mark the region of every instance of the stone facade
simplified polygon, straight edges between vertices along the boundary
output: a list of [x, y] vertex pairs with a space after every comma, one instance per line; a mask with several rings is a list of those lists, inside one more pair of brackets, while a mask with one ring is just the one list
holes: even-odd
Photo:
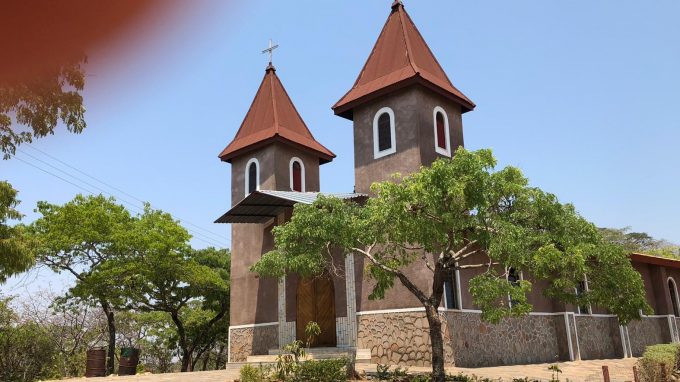
[[278, 325], [274, 324], [272, 325], [238, 328], [231, 328], [229, 333], [230, 341], [229, 345], [230, 349], [229, 356], [229, 362], [245, 362], [249, 355], [264, 355], [268, 354], [269, 350], [277, 348], [279, 338]]
[[628, 324], [628, 331], [630, 339], [630, 345], [633, 357], [638, 357], [642, 355], [646, 346], [661, 343], [668, 343], [672, 341], [667, 316], [656, 316], [652, 317], [645, 317], [640, 320], [634, 320]]
[[580, 357], [584, 360], [597, 359], [610, 359], [623, 357], [623, 346], [621, 342], [621, 333], [618, 321], [615, 317], [609, 317], [581, 315], [576, 315], [575, 319], [579, 342]]
[[558, 327], [565, 328], [564, 315], [531, 315], [526, 317], [505, 319], [495, 325], [483, 322], [479, 313], [467, 312], [447, 311], [445, 315], [450, 336], [450, 342], [455, 354], [455, 365], [461, 367], [477, 367], [482, 366], [539, 363], [547, 363], [562, 359], [560, 345], [567, 342], [564, 336], [564, 328], [561, 332]]
[[[386, 364], [396, 364], [410, 366], [430, 366], [431, 354], [431, 347], [429, 335], [429, 326], [425, 312], [411, 312], [379, 313], [362, 315], [358, 315], [358, 348], [371, 350], [372, 362]], [[453, 350], [449, 341], [446, 341], [446, 330], [445, 332], [445, 354], [447, 364], [453, 365]]]

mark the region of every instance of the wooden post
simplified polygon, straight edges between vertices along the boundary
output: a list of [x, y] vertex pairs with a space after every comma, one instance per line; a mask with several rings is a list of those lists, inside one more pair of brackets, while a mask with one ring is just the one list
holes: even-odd
[[640, 382], [638, 374], [637, 367], [635, 366], [633, 366], [633, 372], [634, 378], [634, 382]]
[[604, 365], [603, 364], [602, 369], [604, 381], [605, 382], [611, 382], [609, 372], [608, 366]]

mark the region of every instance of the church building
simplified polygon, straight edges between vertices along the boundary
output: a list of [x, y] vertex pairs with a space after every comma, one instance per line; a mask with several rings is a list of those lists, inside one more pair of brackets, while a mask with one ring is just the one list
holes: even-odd
[[[363, 258], [352, 254], [336, 253], [333, 259], [334, 271], [312, 279], [302, 279], [293, 273], [281, 279], [259, 277], [248, 269], [274, 246], [272, 228], [290, 220], [295, 203], [312, 203], [320, 193], [320, 166], [333, 160], [336, 155], [313, 137], [270, 62], [254, 99], [235, 137], [218, 157], [231, 164], [232, 208], [216, 221], [232, 225], [231, 306], [229, 336], [229, 362], [257, 361], [296, 339], [303, 339], [306, 322], [316, 321], [322, 333], [314, 345], [324, 349], [350, 350], [373, 362], [424, 366], [430, 363], [431, 352], [425, 311], [415, 297], [397, 282], [382, 300], [368, 300], [373, 283], [364, 272]], [[475, 104], [454, 86], [400, 1], [393, 2], [387, 20], [357, 80], [332, 108], [335, 114], [353, 125], [355, 190], [335, 197], [360, 202], [368, 197], [371, 183], [387, 180], [394, 173], [410, 174], [442, 157], [454, 156], [456, 148], [464, 146], [462, 116], [475, 109]], [[439, 312], [444, 318], [446, 364], [467, 367], [639, 356], [647, 344], [679, 342], [680, 302], [675, 282], [680, 280], [680, 261], [635, 254], [630, 257], [636, 270], [642, 274], [649, 303], [656, 313], [622, 327], [615, 316], [593, 306], [570, 306], [543, 297], [540, 282], [535, 283], [529, 299], [535, 311], [522, 318], [505, 319], [495, 326], [484, 322], [469, 293], [468, 282], [480, 270], [467, 269], [450, 273], [445, 284], [445, 298]], [[428, 286], [427, 274], [418, 281]], [[416, 268], [409, 273], [418, 280]], [[587, 279], [580, 288], [587, 291]]]

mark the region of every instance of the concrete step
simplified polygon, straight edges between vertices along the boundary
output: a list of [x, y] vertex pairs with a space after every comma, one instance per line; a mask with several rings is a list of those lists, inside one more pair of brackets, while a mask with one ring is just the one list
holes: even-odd
[[369, 349], [357, 349], [356, 352], [356, 363], [363, 363], [361, 364], [367, 363], [365, 364], [371, 363], [371, 350]]
[[277, 355], [252, 355], [247, 357], [246, 363], [252, 364], [253, 363], [276, 363], [277, 359]]
[[[331, 359], [345, 357], [350, 357], [355, 350], [351, 348], [342, 348], [327, 347], [323, 348], [314, 348], [305, 350], [307, 359]], [[249, 356], [246, 361], [249, 363], [274, 363], [277, 361], [277, 357], [282, 354], [290, 354], [281, 349], [270, 349], [268, 355]], [[370, 363], [371, 357], [370, 349], [356, 349], [356, 363]]]

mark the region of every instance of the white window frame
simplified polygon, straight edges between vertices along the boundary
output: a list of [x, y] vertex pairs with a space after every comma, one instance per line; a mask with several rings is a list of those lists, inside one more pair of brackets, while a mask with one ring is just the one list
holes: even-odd
[[[435, 149], [437, 153], [451, 158], [451, 147], [450, 140], [449, 123], [448, 116], [445, 110], [441, 106], [436, 106], [433, 111], [434, 140]], [[437, 125], [437, 114], [440, 113], [443, 115], [445, 132], [445, 145], [446, 149], [439, 148]]]
[[[667, 285], [669, 280], [670, 281], [674, 284], [673, 285], [675, 293], [675, 297], [676, 301], [675, 302], [679, 312], [680, 312], [680, 298], [678, 295], [677, 283], [675, 281], [672, 277], [668, 277], [667, 281]], [[671, 307], [672, 313], [670, 314], [674, 316], [674, 317], [678, 317], [679, 316], [675, 316], [675, 310], [673, 309], [672, 305]], [[673, 301], [670, 302], [673, 303]]]
[[289, 166], [290, 189], [292, 192], [294, 189], [293, 166], [294, 163], [297, 162], [300, 164], [301, 170], [301, 192], [305, 192], [306, 191], [305, 174], [305, 168], [304, 163], [301, 159], [297, 157], [293, 157], [290, 161]]
[[249, 171], [250, 165], [254, 163], [256, 166], [256, 185], [255, 190], [258, 191], [260, 190], [260, 167], [259, 162], [256, 158], [252, 158], [246, 163], [245, 170], [245, 187], [244, 192], [246, 197], [250, 194], [249, 191]]
[[[515, 268], [513, 267], [508, 267], [510, 268], [506, 268], [506, 281], [509, 282], [509, 272], [511, 268]], [[512, 300], [510, 295], [508, 293], [507, 299], [508, 297], [508, 304], [509, 308], [512, 308]], [[524, 281], [524, 278], [523, 271], [520, 271], [518, 275], [519, 276], [519, 280], [517, 281]]]
[[[392, 109], [388, 107], [383, 107], [375, 114], [373, 124], [373, 137], [374, 155], [374, 159], [381, 158], [391, 154], [396, 153], [396, 134], [395, 119], [395, 115]], [[378, 122], [380, 117], [386, 113], [389, 115], [390, 122], [391, 138], [391, 148], [381, 151], [380, 152], [379, 147]]]
[[[577, 312], [578, 314], [587, 315], [592, 315], [592, 308], [591, 304], [588, 304], [587, 311], [585, 313], [581, 311], [581, 307], [578, 303], [577, 306]], [[587, 276], [584, 275], [584, 292], [588, 292], [589, 288]], [[575, 288], [577, 295], [578, 293], [578, 288]]]
[[445, 290], [443, 294], [444, 300], [444, 305], [447, 310], [462, 310], [463, 308], [461, 291], [460, 280], [460, 271], [458, 267], [458, 263], [456, 261], [455, 265], [456, 267], [455, 272], [455, 286], [453, 286], [455, 290], [457, 306], [453, 308], [449, 308], [449, 303]]

